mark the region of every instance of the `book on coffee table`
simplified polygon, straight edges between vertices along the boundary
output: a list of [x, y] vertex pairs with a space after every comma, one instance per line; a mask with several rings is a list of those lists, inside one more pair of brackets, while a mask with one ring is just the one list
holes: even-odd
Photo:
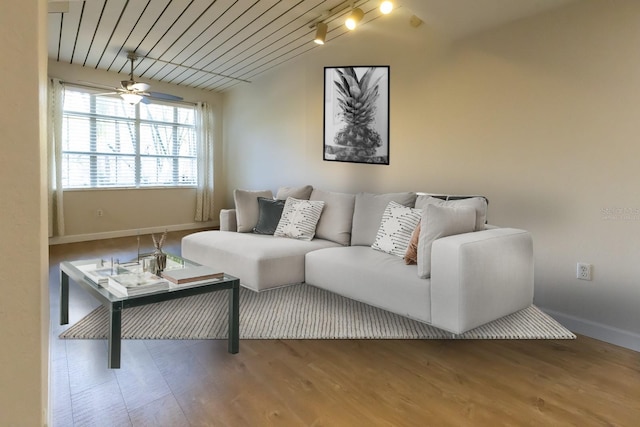
[[163, 278], [175, 284], [182, 284], [224, 277], [224, 272], [218, 271], [206, 266], [193, 266], [180, 269], [167, 270], [162, 273]]
[[127, 296], [132, 296], [150, 292], [169, 289], [169, 282], [149, 272], [145, 272], [141, 273], [128, 273], [111, 276], [108, 279], [107, 287], [110, 291]]

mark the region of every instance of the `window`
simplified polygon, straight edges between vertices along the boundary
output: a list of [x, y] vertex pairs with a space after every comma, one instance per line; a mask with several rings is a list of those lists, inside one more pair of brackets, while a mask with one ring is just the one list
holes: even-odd
[[66, 189], [89, 188], [133, 188], [167, 186], [195, 186], [197, 182], [197, 148], [195, 122], [195, 107], [183, 103], [155, 102], [130, 105], [117, 96], [103, 96], [84, 90], [66, 87], [64, 93], [62, 136], [62, 186]]

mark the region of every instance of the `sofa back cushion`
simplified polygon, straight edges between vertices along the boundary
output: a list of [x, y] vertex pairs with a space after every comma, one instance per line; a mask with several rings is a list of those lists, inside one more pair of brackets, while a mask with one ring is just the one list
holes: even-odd
[[416, 199], [416, 193], [412, 192], [378, 194], [366, 193], [363, 192], [356, 195], [355, 200], [351, 240], [351, 245], [358, 245], [371, 246], [376, 240], [377, 233], [381, 223], [383, 214], [388, 204], [392, 201], [410, 207], [414, 207]]
[[483, 196], [435, 196], [427, 194], [421, 194], [416, 198], [415, 207], [418, 209], [425, 209], [427, 205], [434, 205], [446, 207], [458, 207], [469, 206], [474, 208], [476, 212], [476, 216], [475, 231], [483, 230], [487, 221], [487, 212], [488, 204], [487, 199]]
[[289, 197], [301, 200], [309, 200], [311, 194], [314, 188], [310, 185], [306, 185], [299, 187], [280, 187], [278, 190], [275, 198], [279, 200], [285, 200]]
[[234, 198], [237, 220], [237, 232], [252, 232], [258, 222], [259, 214], [259, 210], [258, 197], [270, 198], [273, 199], [273, 194], [271, 190], [255, 191], [236, 189], [234, 192]]
[[355, 200], [356, 196], [352, 194], [324, 191], [314, 188], [309, 200], [325, 201], [325, 204], [316, 229], [316, 237], [338, 243], [345, 246], [349, 246], [351, 239], [351, 234]]

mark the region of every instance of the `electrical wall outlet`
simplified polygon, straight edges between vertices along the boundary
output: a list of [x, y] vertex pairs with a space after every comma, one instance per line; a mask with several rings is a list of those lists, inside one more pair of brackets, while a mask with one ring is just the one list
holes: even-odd
[[591, 281], [592, 279], [592, 265], [587, 263], [578, 263], [577, 266], [577, 271], [576, 275], [577, 279]]

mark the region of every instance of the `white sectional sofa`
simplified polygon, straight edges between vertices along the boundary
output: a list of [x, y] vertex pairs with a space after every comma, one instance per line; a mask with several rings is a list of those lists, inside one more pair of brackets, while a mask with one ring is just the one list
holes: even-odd
[[424, 278], [424, 265], [406, 265], [403, 258], [371, 247], [379, 236], [380, 225], [391, 201], [422, 211], [423, 231], [426, 211], [429, 204], [452, 206], [470, 204], [478, 207], [478, 197], [470, 197], [407, 193], [372, 194], [368, 193], [350, 194], [330, 192], [306, 187], [302, 195], [297, 189], [282, 188], [276, 198], [305, 195], [310, 201], [323, 201], [324, 205], [312, 241], [249, 232], [261, 219], [256, 218], [257, 197], [269, 197], [270, 192], [240, 192], [236, 194], [236, 209], [222, 210], [220, 217], [220, 231], [204, 231], [185, 236], [182, 241], [182, 255], [199, 263], [222, 269], [226, 272], [240, 278], [242, 285], [257, 292], [303, 282], [411, 318], [427, 323], [455, 334], [459, 334], [529, 306], [533, 299], [533, 249], [531, 234], [525, 230], [485, 226], [486, 211], [476, 210], [473, 231], [436, 238], [427, 250], [418, 245], [418, 260], [430, 253], [430, 277]]

